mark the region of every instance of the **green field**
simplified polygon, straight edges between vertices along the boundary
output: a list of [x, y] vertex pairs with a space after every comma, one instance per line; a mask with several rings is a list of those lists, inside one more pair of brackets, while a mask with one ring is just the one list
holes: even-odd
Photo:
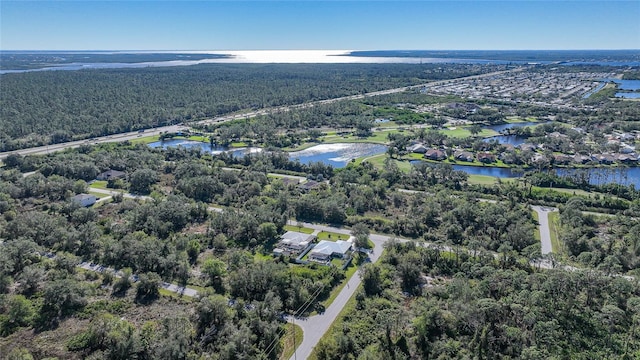
[[141, 137], [131, 140], [129, 140], [130, 143], [135, 144], [147, 144], [159, 141], [159, 137], [158, 135], [155, 135], [151, 136]]
[[[540, 227], [538, 226], [537, 225], [534, 231], [534, 238], [539, 242], [541, 238], [540, 231]], [[539, 217], [537, 212], [535, 211], [530, 212], [532, 213], [533, 218], [538, 225], [539, 223]]]
[[318, 240], [328, 240], [332, 241], [341, 240], [348, 240], [350, 237], [350, 235], [326, 231], [322, 231], [317, 236]]
[[288, 360], [294, 355], [294, 351], [297, 347], [303, 340], [303, 332], [301, 328], [297, 325], [291, 324], [286, 325], [286, 332], [284, 336], [280, 339], [280, 344], [282, 351], [279, 357], [280, 360]]
[[313, 229], [300, 226], [289, 225], [285, 225], [284, 228], [285, 230], [290, 231], [298, 232], [307, 234], [311, 234], [315, 231]]
[[549, 223], [552, 248], [553, 253], [560, 254], [560, 255], [564, 254], [564, 248], [561, 243], [559, 237], [559, 229], [560, 223], [559, 212], [550, 212], [548, 215], [548, 219]]
[[103, 180], [96, 180], [89, 184], [90, 189], [91, 188], [106, 189], [107, 189], [107, 186], [108, 182]]
[[[467, 128], [459, 127], [449, 128], [438, 131], [450, 137], [459, 138], [464, 138], [472, 136], [471, 132]], [[501, 135], [495, 131], [488, 129], [482, 129], [482, 131], [476, 136], [481, 137], [487, 137]]]

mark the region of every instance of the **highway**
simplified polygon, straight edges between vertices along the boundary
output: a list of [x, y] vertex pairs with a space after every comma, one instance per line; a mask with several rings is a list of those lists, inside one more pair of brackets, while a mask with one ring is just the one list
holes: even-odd
[[[242, 112], [198, 121], [191, 123], [199, 125], [214, 124], [222, 123], [234, 120], [250, 118], [274, 113], [290, 111], [291, 110], [309, 108], [318, 105], [330, 104], [338, 101], [362, 99], [362, 98], [397, 93], [418, 88], [428, 88], [432, 86], [436, 86], [451, 82], [461, 81], [489, 77], [508, 72], [521, 71], [522, 67], [514, 69], [483, 74], [460, 78], [437, 81], [416, 85], [401, 87], [355, 95], [339, 97], [323, 100], [313, 101], [295, 105], [281, 106], [261, 109], [259, 110]], [[83, 145], [98, 144], [102, 143], [130, 141], [143, 136], [156, 136], [162, 133], [169, 133], [187, 130], [189, 126], [183, 125], [172, 125], [147, 129], [142, 133], [137, 131], [63, 143], [36, 147], [0, 153], [0, 161], [11, 154], [27, 155], [46, 154], [72, 148], [76, 148]]]

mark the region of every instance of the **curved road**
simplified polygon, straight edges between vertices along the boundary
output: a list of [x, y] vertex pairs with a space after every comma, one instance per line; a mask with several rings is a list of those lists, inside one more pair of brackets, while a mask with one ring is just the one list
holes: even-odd
[[[330, 306], [326, 308], [324, 313], [306, 318], [290, 318], [289, 321], [301, 327], [303, 331], [303, 341], [298, 346], [294, 354], [289, 360], [305, 359], [308, 358], [316, 345], [327, 331], [361, 283], [360, 275], [356, 273], [351, 278]], [[541, 239], [548, 239], [548, 253], [551, 253], [550, 230], [548, 223], [548, 213], [558, 209], [552, 208], [533, 206], [533, 209], [539, 213]], [[370, 238], [374, 245], [374, 251], [370, 256], [371, 262], [377, 262], [382, 252], [383, 244], [393, 237], [376, 234], [371, 234]], [[320, 231], [327, 231], [346, 234], [351, 234], [345, 229], [307, 223], [303, 223], [302, 226]], [[576, 270], [576, 268], [569, 266], [559, 266], [551, 261], [543, 259], [531, 264], [540, 268], [549, 269], [558, 267], [570, 271]], [[445, 251], [454, 251], [447, 246], [437, 245]], [[433, 244], [423, 242], [419, 245], [426, 246], [435, 246]], [[395, 237], [400, 241], [403, 242], [414, 241]], [[295, 225], [299, 222], [290, 221], [290, 225]], [[543, 256], [547, 248], [543, 244]], [[543, 223], [542, 218], [547, 220]]]

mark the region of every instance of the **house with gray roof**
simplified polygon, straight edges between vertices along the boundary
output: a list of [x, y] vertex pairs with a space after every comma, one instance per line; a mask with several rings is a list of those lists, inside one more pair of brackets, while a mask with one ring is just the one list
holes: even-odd
[[348, 241], [339, 240], [335, 242], [332, 241], [322, 240], [310, 251], [309, 255], [309, 259], [317, 261], [325, 262], [333, 258], [343, 258], [352, 247], [352, 242]]
[[72, 201], [77, 203], [84, 207], [88, 207], [93, 205], [97, 202], [97, 197], [93, 195], [82, 193], [84, 194], [79, 194], [72, 197], [71, 200]]
[[316, 237], [315, 235], [303, 233], [293, 231], [289, 231], [281, 236], [281, 239], [274, 250], [273, 254], [277, 256], [284, 255], [299, 254], [303, 252], [315, 241]]

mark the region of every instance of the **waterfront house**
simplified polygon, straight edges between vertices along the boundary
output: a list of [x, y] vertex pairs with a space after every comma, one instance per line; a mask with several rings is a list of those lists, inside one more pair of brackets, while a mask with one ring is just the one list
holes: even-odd
[[418, 143], [418, 144], [413, 145], [408, 148], [409, 151], [415, 153], [425, 154], [428, 150], [429, 149], [422, 144]]
[[430, 149], [425, 152], [424, 158], [437, 161], [441, 161], [447, 158], [447, 156], [445, 152], [441, 150], [437, 149]]
[[479, 161], [483, 163], [492, 163], [496, 161], [496, 159], [495, 155], [487, 152], [481, 152], [476, 155], [476, 156], [478, 160]]
[[454, 158], [457, 160], [471, 162], [475, 161], [474, 160], [474, 156], [472, 152], [457, 150], [454, 154]]

